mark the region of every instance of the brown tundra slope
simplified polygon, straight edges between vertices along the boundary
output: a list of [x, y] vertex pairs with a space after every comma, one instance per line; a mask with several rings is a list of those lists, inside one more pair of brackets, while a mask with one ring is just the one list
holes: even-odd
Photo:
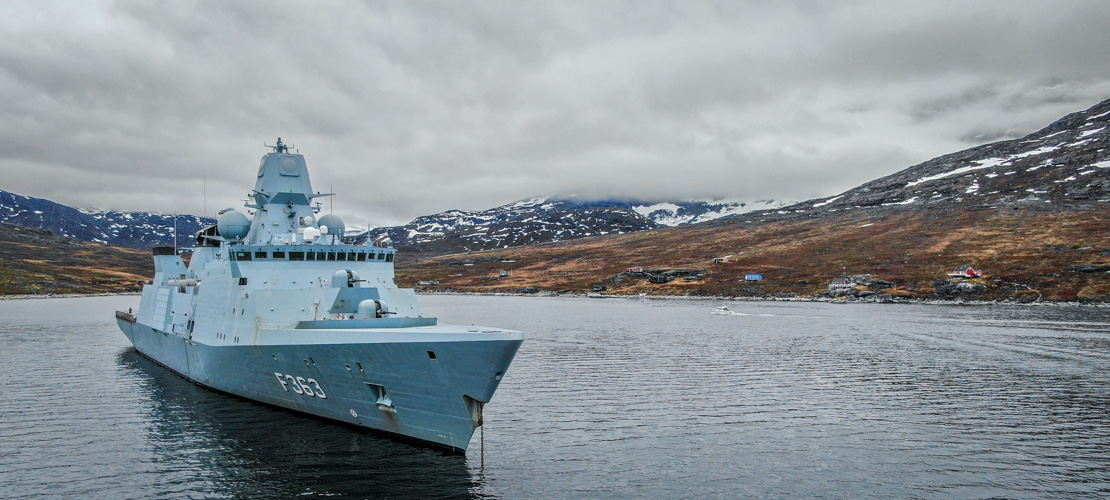
[[[694, 225], [560, 243], [399, 262], [398, 282], [428, 289], [492, 292], [549, 290], [583, 292], [597, 286], [607, 287], [604, 293], [755, 296], [793, 295], [812, 296], [827, 292], [830, 279], [862, 274], [850, 296], [999, 300], [1110, 301], [1110, 247], [1107, 211], [1110, 195], [1110, 100], [1063, 118], [1026, 137], [979, 146], [924, 162], [832, 197], [812, 200], [774, 211], [755, 212]], [[987, 271], [985, 277], [967, 280], [948, 279], [946, 274], [965, 264]], [[744, 281], [747, 273], [763, 274], [762, 282]], [[625, 272], [643, 266], [644, 272]]]
[[55, 236], [46, 230], [0, 223], [0, 295], [86, 294], [136, 292], [141, 290], [140, 282], [153, 275], [153, 264], [149, 251], [88, 242]]
[[[882, 282], [876, 296], [997, 300], [1109, 301], [1110, 293], [1110, 238], [1105, 211], [1038, 213], [1000, 213], [989, 209], [959, 214], [906, 212], [869, 217], [852, 214], [821, 220], [778, 221], [761, 224], [702, 225], [454, 256], [398, 264], [398, 282], [423, 289], [486, 292], [531, 292], [537, 290], [584, 292], [599, 284], [614, 294], [769, 296], [788, 294], [807, 297], [823, 294], [834, 277], [869, 274]], [[653, 270], [705, 270], [700, 279], [678, 278], [661, 283], [626, 273], [632, 266]], [[948, 280], [946, 275], [962, 264], [985, 270], [983, 279]], [[977, 285], [960, 294], [945, 293], [950, 284], [961, 282]], [[763, 281], [749, 282], [744, 279], [747, 273], [763, 274]], [[713, 264], [713, 258], [731, 256], [726, 262]], [[417, 286], [420, 281], [440, 283]]]

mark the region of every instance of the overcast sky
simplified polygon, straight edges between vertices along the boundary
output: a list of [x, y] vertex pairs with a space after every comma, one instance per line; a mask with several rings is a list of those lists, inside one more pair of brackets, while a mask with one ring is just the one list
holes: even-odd
[[280, 136], [306, 156], [316, 189], [336, 191], [335, 212], [351, 223], [394, 224], [449, 209], [480, 210], [525, 198], [554, 193], [658, 199], [800, 200], [828, 196], [942, 154], [1035, 131], [1053, 120], [1110, 97], [1110, 1], [833, 2], [465, 1], [379, 2], [61, 2], [0, 0], [0, 189], [86, 208], [192, 213], [242, 206], [267, 143]]

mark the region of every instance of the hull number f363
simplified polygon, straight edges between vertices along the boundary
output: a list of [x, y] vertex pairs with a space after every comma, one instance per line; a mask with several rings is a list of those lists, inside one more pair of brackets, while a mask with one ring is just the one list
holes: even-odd
[[318, 382], [311, 378], [306, 379], [302, 377], [274, 372], [275, 377], [286, 392], [292, 391], [300, 395], [311, 397], [318, 397], [322, 399], [327, 399], [327, 396]]

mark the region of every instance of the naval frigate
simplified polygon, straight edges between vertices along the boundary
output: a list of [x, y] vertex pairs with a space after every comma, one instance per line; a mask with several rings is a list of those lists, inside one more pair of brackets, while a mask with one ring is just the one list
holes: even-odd
[[293, 152], [279, 138], [272, 152], [264, 155], [245, 208], [252, 218], [231, 208], [221, 211], [215, 225], [200, 230], [188, 267], [173, 247], [153, 248], [154, 280], [144, 284], [138, 311], [116, 311], [118, 325], [140, 354], [205, 387], [268, 404], [464, 452], [476, 428], [482, 424], [482, 414], [524, 339], [521, 332], [491, 327], [440, 325], [435, 317], [424, 317], [413, 290], [400, 288], [394, 282], [394, 248], [380, 241], [355, 246], [343, 243], [344, 223], [335, 215], [319, 215], [321, 205], [313, 200], [330, 194], [313, 193], [304, 156]]

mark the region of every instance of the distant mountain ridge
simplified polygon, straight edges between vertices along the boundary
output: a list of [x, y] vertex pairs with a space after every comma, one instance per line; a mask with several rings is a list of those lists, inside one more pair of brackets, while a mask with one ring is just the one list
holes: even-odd
[[786, 204], [767, 200], [752, 203], [721, 201], [648, 202], [616, 199], [581, 199], [573, 196], [563, 197], [552, 196], [524, 200], [482, 211], [453, 210], [420, 217], [402, 226], [371, 228], [348, 233], [348, 240], [354, 242], [387, 238], [399, 249], [427, 254], [445, 254], [569, 240], [583, 237], [625, 233], [701, 222]]
[[143, 212], [126, 212], [81, 210], [44, 199], [24, 196], [0, 190], [0, 222], [48, 230], [54, 235], [95, 242], [138, 248], [174, 245], [174, 234], [176, 226], [177, 247], [195, 246], [194, 234], [205, 226], [214, 224], [216, 220], [189, 215], [172, 215]]
[[[560, 241], [590, 236], [625, 233], [706, 221], [784, 204], [771, 201], [749, 203], [725, 201], [649, 202], [630, 200], [588, 200], [575, 197], [543, 197], [520, 201], [482, 211], [453, 210], [417, 218], [403, 226], [349, 229], [346, 239], [354, 244], [388, 237], [395, 246], [405, 251], [432, 254], [452, 253]], [[193, 235], [202, 228], [215, 223], [214, 219], [185, 215], [172, 215], [143, 212], [122, 212], [78, 209], [44, 199], [24, 196], [0, 190], [0, 222], [44, 229], [56, 235], [88, 241], [139, 248], [174, 244], [174, 227], [177, 232], [177, 247], [192, 247], [195, 243]]]
[[[791, 204], [767, 200], [750, 203], [723, 201], [651, 202], [615, 199], [589, 200], [570, 196], [533, 198], [481, 211], [452, 210], [417, 218], [402, 226], [367, 228], [348, 232], [348, 241], [357, 242], [387, 238], [402, 251], [432, 255], [483, 250], [649, 230], [667, 226], [746, 223], [817, 218], [854, 211], [876, 215], [887, 212], [995, 209], [1043, 212], [1104, 207], [1110, 199], [1110, 99], [1083, 111], [1072, 113], [1023, 138], [992, 143], [937, 157], [833, 196]], [[47, 200], [23, 196], [0, 190], [0, 222], [46, 229], [59, 236], [133, 247], [173, 245], [173, 226], [177, 225], [177, 246], [192, 246], [194, 233], [215, 220], [186, 215], [80, 210]]]
[[513, 203], [483, 211], [452, 210], [436, 214], [419, 217], [403, 226], [373, 228], [362, 234], [348, 235], [349, 240], [356, 242], [389, 238], [394, 246], [401, 250], [431, 254], [443, 254], [560, 241], [590, 236], [641, 231], [655, 228], [659, 225], [632, 210], [609, 203], [584, 203], [577, 201], [537, 198]]

